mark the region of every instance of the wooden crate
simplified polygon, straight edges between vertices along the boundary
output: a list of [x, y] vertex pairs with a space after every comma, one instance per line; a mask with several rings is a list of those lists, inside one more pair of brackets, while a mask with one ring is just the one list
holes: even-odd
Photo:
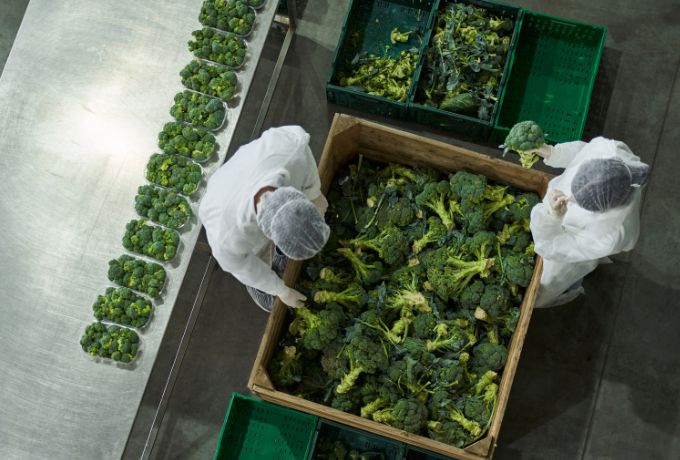
[[[319, 171], [323, 192], [327, 193], [337, 170], [354, 159], [360, 153], [369, 159], [378, 161], [430, 166], [445, 172], [451, 172], [463, 169], [482, 174], [494, 181], [511, 185], [521, 190], [532, 191], [544, 196], [550, 177], [543, 172], [523, 169], [519, 166], [465, 149], [346, 115], [336, 114], [320, 160]], [[397, 440], [438, 453], [465, 460], [488, 459], [492, 457], [537, 293], [542, 267], [542, 259], [537, 256], [533, 277], [526, 291], [517, 328], [510, 342], [508, 359], [501, 378], [497, 407], [486, 436], [465, 449], [458, 448], [344, 412], [276, 390], [267, 372], [267, 363], [275, 351], [285, 325], [286, 306], [277, 299], [270, 315], [248, 384], [251, 391], [265, 400], [312, 414]], [[304, 262], [289, 261], [283, 278], [287, 285], [294, 286]]]

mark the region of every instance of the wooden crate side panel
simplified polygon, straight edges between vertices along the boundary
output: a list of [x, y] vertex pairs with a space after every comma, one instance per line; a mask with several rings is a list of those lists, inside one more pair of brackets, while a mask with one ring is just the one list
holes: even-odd
[[252, 389], [255, 394], [264, 400], [302, 411], [314, 415], [392, 439], [448, 456], [452, 456], [461, 460], [485, 460], [486, 456], [480, 455], [417, 435], [386, 425], [382, 424], [323, 405], [292, 396], [286, 393], [260, 387], [256, 385]]
[[449, 172], [465, 169], [485, 175], [492, 180], [509, 184], [524, 190], [535, 191], [542, 196], [545, 192], [549, 178], [547, 174], [534, 170], [528, 170], [514, 164], [465, 149], [448, 144], [379, 125], [368, 121], [361, 121], [361, 135], [359, 145], [359, 151], [377, 160], [403, 163], [411, 165], [432, 166], [442, 171]]

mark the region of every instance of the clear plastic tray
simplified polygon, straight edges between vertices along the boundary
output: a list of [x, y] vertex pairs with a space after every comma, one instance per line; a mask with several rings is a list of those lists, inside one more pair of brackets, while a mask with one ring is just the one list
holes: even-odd
[[[147, 296], [153, 300], [162, 298], [168, 283], [168, 277], [167, 270], [164, 266], [166, 273], [163, 284], [159, 290], [157, 295], [153, 297], [148, 293], [135, 288], [130, 287], [125, 285], [119, 284], [114, 281], [108, 280], [115, 285], [113, 286], [118, 286], [125, 287], [132, 290], [134, 292], [141, 295]], [[158, 261], [139, 254], [130, 252], [128, 251], [123, 254], [134, 258], [139, 259], [145, 262], [150, 262], [158, 264], [162, 266]], [[118, 257], [114, 258], [117, 259]], [[178, 250], [179, 253], [179, 247]]]
[[[194, 90], [185, 86], [187, 90], [194, 92], [213, 98], [217, 98], [221, 100], [228, 108], [230, 103], [236, 99], [241, 89], [241, 84], [237, 74], [236, 73], [237, 69], [232, 68], [226, 65], [203, 59], [194, 57], [195, 61], [204, 63], [212, 67], [222, 66], [233, 72], [237, 81], [236, 85], [234, 88], [234, 96], [228, 101], [223, 100], [217, 96], [202, 92], [203, 91]], [[199, 163], [204, 163], [210, 160], [212, 154], [208, 159], [201, 161], [191, 158], [190, 159]], [[246, 60], [245, 58], [243, 62], [239, 68], [243, 67]], [[216, 147], [215, 151], [218, 149]]]
[[179, 254], [182, 247], [182, 243], [181, 236], [176, 229], [171, 229], [155, 223], [151, 224], [149, 219], [144, 218], [140, 220], [149, 221], [145, 224], [154, 227], [159, 227], [164, 230], [169, 230], [177, 233], [179, 240], [175, 255], [171, 259], [165, 260], [158, 259], [150, 255], [143, 253], [141, 253], [125, 248], [127, 250], [134, 256], [142, 256], [151, 261], [161, 264], [165, 263], [172, 264], [178, 259]]
[[266, 4], [266, 0], [261, 6], [256, 9], [248, 4], [248, 8], [252, 10], [255, 15], [255, 19], [254, 19], [250, 29], [246, 34], [239, 34], [235, 32], [231, 31], [223, 30], [216, 27], [208, 26], [203, 25], [203, 26], [222, 33], [231, 34], [240, 38], [246, 39], [251, 36], [255, 27], [257, 19], [257, 9], [260, 9]]
[[[181, 156], [202, 165], [208, 162], [212, 159], [219, 148], [217, 141], [215, 140], [214, 148], [211, 154], [204, 160], [199, 160], [185, 155], [179, 154], [175, 155]], [[174, 119], [173, 116], [173, 122], [176, 123], [192, 127], [192, 128], [197, 129], [196, 127], [188, 123]], [[197, 91], [185, 87], [186, 90], [206, 95], [206, 96], [216, 98], [215, 96], [210, 95]], [[172, 153], [168, 153], [163, 150], [158, 144], [157, 146], [161, 153], [172, 155]], [[202, 60], [195, 58], [195, 60], [199, 60], [207, 63], [214, 64], [212, 61], [208, 61]], [[211, 134], [213, 134], [212, 130], [205, 129]], [[225, 119], [227, 112], [225, 109]], [[152, 185], [158, 185], [157, 183]], [[238, 77], [237, 80], [238, 83]]]
[[[214, 133], [219, 131], [224, 128], [227, 124], [229, 116], [228, 115], [229, 108], [226, 103], [219, 98], [214, 96], [203, 93], [202, 92], [186, 88], [185, 90], [194, 93], [208, 97], [212, 99], [216, 99], [220, 101], [224, 108], [225, 114], [223, 119], [220, 125], [216, 128], [208, 128], [202, 125], [202, 128], [210, 132]], [[186, 158], [199, 164], [207, 162], [210, 158], [209, 156], [208, 160], [202, 162], [189, 157], [183, 156]], [[180, 122], [196, 128], [196, 126], [184, 121], [180, 121]]]
[[[77, 343], [86, 359], [99, 364], [114, 365], [119, 368], [129, 370], [133, 370], [137, 368], [143, 356], [143, 343], [142, 336], [138, 334], [139, 338], [138, 347], [136, 354], [133, 360], [127, 363], [96, 355], [91, 355], [81, 347], [80, 341], [84, 334], [88, 326], [98, 321], [94, 320], [93, 322], [87, 323], [79, 330], [79, 334], [77, 338]], [[136, 329], [111, 323], [107, 323], [100, 321], [101, 323], [106, 325], [107, 327], [112, 325], [134, 330]]]
[[[205, 180], [204, 170], [201, 164], [190, 158], [182, 155], [176, 155], [181, 157], [198, 165], [201, 170], [202, 180], [197, 185], [195, 191], [190, 194], [179, 192], [169, 187], [147, 180], [149, 184], [153, 185], [160, 188], [176, 193], [188, 199], [189, 199], [196, 194]], [[181, 121], [178, 122], [193, 127], [191, 124]], [[226, 112], [225, 110], [225, 121], [226, 119]], [[171, 155], [170, 153], [165, 155]]]
[[210, 63], [223, 65], [228, 68], [235, 71], [240, 70], [245, 64], [247, 60], [249, 53], [249, 46], [247, 41], [243, 37], [233, 33], [224, 31], [220, 29], [215, 28], [211, 27], [206, 27], [222, 35], [233, 36], [240, 40], [244, 46], [246, 51], [246, 54], [242, 63], [235, 67], [209, 60], [210, 59], [200, 58], [194, 54], [195, 59]]
[[[135, 294], [148, 300], [151, 304], [151, 311], [148, 317], [146, 322], [141, 326], [135, 326], [122, 324], [108, 319], [97, 320], [104, 324], [110, 325], [114, 325], [128, 328], [138, 330], [136, 331], [142, 332], [146, 330], [151, 322], [156, 308], [153, 302], [153, 299], [150, 298], [148, 294], [142, 294], [137, 291], [130, 288], [126, 288], [131, 290]], [[105, 293], [106, 289], [111, 288], [117, 289], [121, 286], [112, 286], [114, 285], [106, 287], [103, 294], [99, 294], [95, 300], [92, 306], [97, 302], [99, 295], [106, 295]]]

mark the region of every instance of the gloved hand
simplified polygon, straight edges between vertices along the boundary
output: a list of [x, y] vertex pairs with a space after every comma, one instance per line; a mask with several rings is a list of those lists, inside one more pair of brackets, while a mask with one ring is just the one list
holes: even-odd
[[316, 207], [322, 215], [324, 215], [328, 207], [328, 202], [324, 195], [320, 194], [318, 198], [317, 198], [311, 201]]
[[539, 156], [543, 158], [544, 159], [548, 159], [551, 155], [554, 148], [554, 147], [548, 144], [544, 143], [539, 147], [538, 148], [531, 151], [531, 153]]
[[558, 217], [563, 217], [567, 210], [567, 206], [568, 198], [562, 191], [554, 189], [555, 190], [551, 190], [548, 196], [548, 200], [550, 213]]
[[290, 307], [297, 308], [304, 306], [304, 303], [307, 299], [305, 295], [294, 289], [290, 288], [286, 288], [286, 291], [283, 293], [278, 295], [279, 299], [285, 304]]

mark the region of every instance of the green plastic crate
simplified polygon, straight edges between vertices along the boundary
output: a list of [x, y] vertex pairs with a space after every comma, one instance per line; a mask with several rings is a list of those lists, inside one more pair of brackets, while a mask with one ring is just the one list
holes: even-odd
[[237, 393], [233, 393], [221, 431], [214, 460], [305, 460], [311, 449], [317, 423], [317, 417], [252, 398]]
[[537, 122], [547, 134], [547, 139], [552, 142], [563, 142], [581, 139], [587, 117], [587, 113], [605, 39], [606, 28], [539, 14], [526, 9], [520, 33], [513, 66], [509, 75], [492, 140], [499, 143], [503, 141], [509, 130], [517, 121], [530, 120]]
[[381, 454], [384, 460], [403, 460], [405, 451], [404, 444], [373, 434], [344, 425], [320, 418], [314, 439], [314, 447], [308, 459], [312, 460], [316, 459], [318, 443], [320, 439], [328, 439], [332, 441], [341, 441], [344, 445], [350, 449], [355, 449], [361, 452], [368, 452], [376, 454], [372, 458], [379, 459]]
[[[491, 1], [481, 0], [473, 0], [453, 1], [441, 0], [437, 8], [437, 12], [444, 9], [448, 3], [465, 3], [486, 9], [501, 17], [514, 19], [514, 29], [504, 67], [503, 74], [499, 83], [498, 98], [499, 102], [494, 105], [489, 120], [482, 120], [473, 116], [455, 113], [424, 105], [420, 103], [424, 98], [417, 86], [424, 68], [424, 58], [416, 73], [416, 87], [413, 100], [409, 105], [409, 118], [419, 123], [437, 127], [458, 134], [473, 138], [485, 139], [490, 136], [498, 115], [499, 104], [503, 97], [508, 76], [512, 68], [515, 50], [523, 18], [523, 10], [517, 7]], [[434, 29], [436, 14], [431, 25]]]
[[405, 460], [449, 460], [452, 458], [443, 455], [423, 450], [414, 447], [408, 446], [404, 459]]
[[[400, 119], [406, 119], [408, 114], [408, 100], [411, 100], [415, 87], [415, 78], [429, 34], [434, 13], [436, 0], [351, 0], [332, 65], [331, 75], [326, 85], [327, 100], [330, 102], [364, 112]], [[352, 59], [359, 53], [365, 52], [384, 57], [388, 45], [387, 55], [394, 56], [405, 50], [412, 48], [415, 44], [419, 45], [419, 58], [412, 84], [409, 90], [407, 102], [400, 102], [339, 86], [339, 76], [350, 68]], [[405, 43], [390, 44], [390, 33], [395, 26], [401, 31], [419, 29], [422, 40], [412, 39]]]

